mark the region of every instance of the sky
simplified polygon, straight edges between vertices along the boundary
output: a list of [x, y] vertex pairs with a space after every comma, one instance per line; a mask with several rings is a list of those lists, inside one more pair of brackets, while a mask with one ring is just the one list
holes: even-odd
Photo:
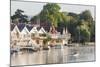
[[[30, 16], [34, 16], [38, 14], [39, 12], [40, 14], [40, 12], [43, 8], [43, 7], [46, 3], [33, 2], [23, 1], [11, 1], [11, 15], [13, 15], [17, 9], [19, 9], [23, 10], [26, 15]], [[61, 8], [61, 10], [59, 11], [66, 12], [73, 12], [78, 14], [82, 12], [82, 11], [89, 10], [90, 10], [91, 14], [94, 19], [95, 15], [95, 7], [93, 6], [79, 5], [65, 4], [58, 4]]]

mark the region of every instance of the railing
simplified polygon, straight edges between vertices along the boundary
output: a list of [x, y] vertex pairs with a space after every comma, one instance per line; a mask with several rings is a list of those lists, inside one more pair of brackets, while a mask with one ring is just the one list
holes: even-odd
[[50, 38], [63, 38], [61, 39], [65, 38], [63, 39], [69, 39], [70, 37], [70, 35], [68, 34], [62, 34], [64, 35], [58, 34], [48, 34], [52, 37]]

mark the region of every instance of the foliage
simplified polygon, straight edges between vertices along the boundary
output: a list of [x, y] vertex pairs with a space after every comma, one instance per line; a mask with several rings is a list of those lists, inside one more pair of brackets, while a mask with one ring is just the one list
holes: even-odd
[[16, 13], [12, 16], [11, 17], [13, 23], [16, 23], [14, 21], [18, 22], [17, 23], [21, 22], [22, 23], [27, 23], [28, 21], [28, 16], [23, 14], [25, 12], [22, 10], [18, 9], [14, 12]]
[[65, 18], [65, 17], [61, 11], [60, 13], [60, 6], [57, 4], [53, 3], [49, 3], [45, 5], [44, 5], [43, 9], [40, 13], [40, 18], [43, 22], [44, 21], [52, 22], [50, 23], [56, 27], [59, 27], [57, 26], [58, 22], [63, 22]]
[[77, 27], [77, 36], [78, 34], [77, 38], [78, 36], [78, 41], [83, 43], [86, 42], [90, 41], [90, 32], [88, 26], [85, 24], [83, 24]]
[[[66, 16], [70, 16], [69, 21], [67, 23], [67, 27], [72, 36], [73, 40], [76, 40], [74, 41], [79, 42], [79, 38], [80, 38], [80, 42], [84, 42], [91, 41], [92, 38], [93, 40], [92, 41], [96, 40], [95, 39], [94, 34], [95, 36], [95, 24], [93, 20], [92, 16], [89, 10], [86, 10], [81, 13], [79, 14], [71, 13], [70, 13]], [[94, 36], [94, 40], [93, 38]]]
[[51, 39], [51, 38], [47, 33], [46, 35], [46, 39], [43, 40], [43, 46], [44, 48], [48, 48], [48, 44], [47, 44]]
[[88, 10], [83, 11], [80, 15], [80, 19], [84, 19], [84, 20], [89, 22], [93, 22], [93, 17], [92, 19], [91, 12]]

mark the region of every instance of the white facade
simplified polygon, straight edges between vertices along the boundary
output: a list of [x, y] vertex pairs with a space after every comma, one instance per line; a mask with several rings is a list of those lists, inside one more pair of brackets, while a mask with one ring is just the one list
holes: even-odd
[[[23, 46], [31, 45], [43, 45], [43, 39], [47, 38], [45, 36], [43, 37], [39, 35], [43, 34], [47, 34], [47, 33], [44, 29], [42, 26], [38, 32], [37, 27], [33, 27], [29, 33], [29, 31], [26, 26], [25, 26], [21, 32], [19, 30], [17, 26], [17, 24], [11, 32], [11, 43], [12, 45]], [[61, 44], [67, 44], [68, 42], [69, 37], [70, 39], [70, 35], [67, 30], [68, 29], [65, 30], [64, 28], [62, 36], [59, 32], [55, 34], [48, 33], [49, 34], [51, 38], [56, 40], [57, 39], [59, 38], [63, 40], [63, 43]], [[37, 39], [39, 42], [38, 44], [37, 43]], [[34, 33], [34, 37], [32, 36]], [[55, 42], [56, 42], [57, 41], [55, 41]], [[53, 41], [53, 43], [54, 43], [54, 42]]]
[[11, 40], [17, 40], [20, 36], [20, 32], [17, 26], [15, 26], [13, 30], [11, 32]]
[[46, 32], [43, 27], [39, 30], [39, 32], [37, 33], [42, 34], [46, 34]]
[[30, 35], [28, 29], [27, 30], [26, 25], [22, 31], [21, 30], [21, 34], [20, 34], [22, 39], [29, 39], [30, 37]]
[[33, 27], [30, 32], [30, 34], [34, 33], [38, 33], [37, 27]]
[[31, 39], [30, 38], [29, 45], [36, 45], [36, 41]]

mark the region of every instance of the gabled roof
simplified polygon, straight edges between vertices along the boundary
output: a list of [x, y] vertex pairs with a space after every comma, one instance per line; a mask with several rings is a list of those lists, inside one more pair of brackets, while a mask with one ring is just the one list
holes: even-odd
[[30, 33], [31, 29], [32, 31], [33, 26], [29, 25], [26, 25], [26, 27]]
[[13, 30], [16, 25], [15, 24], [11, 24], [10, 29], [12, 32]]
[[33, 27], [30, 32], [31, 33], [38, 33], [37, 27]]
[[17, 24], [12, 31], [12, 33], [15, 32], [13, 33], [18, 33], [16, 32], [20, 33], [19, 28], [18, 30]]
[[46, 32], [42, 26], [38, 33], [41, 34], [47, 33]]
[[[17, 25], [17, 27], [20, 33], [24, 28], [26, 26], [27, 30], [32, 33], [32, 31], [35, 31], [39, 32], [40, 31], [41, 33], [40, 29], [43, 28], [42, 30], [45, 32], [47, 31], [48, 33], [49, 29], [48, 31], [46, 30], [47, 28], [46, 29], [42, 27], [35, 27], [31, 25], [27, 25], [23, 24], [24, 23], [19, 23], [18, 25], [14, 24], [11, 24], [11, 31], [13, 31], [13, 30]], [[32, 29], [33, 29], [34, 30], [32, 30]], [[34, 33], [35, 32], [33, 32], [33, 33]]]
[[41, 28], [42, 27], [37, 27], [37, 30], [38, 32]]
[[69, 33], [67, 27], [66, 29], [66, 33]]
[[20, 30], [20, 32], [24, 29], [25, 25], [24, 23], [21, 23], [17, 25], [19, 30]]
[[63, 30], [63, 34], [66, 34], [66, 31], [64, 27]]
[[26, 29], [26, 25], [21, 32], [21, 34], [28, 34], [29, 32], [27, 28]]

